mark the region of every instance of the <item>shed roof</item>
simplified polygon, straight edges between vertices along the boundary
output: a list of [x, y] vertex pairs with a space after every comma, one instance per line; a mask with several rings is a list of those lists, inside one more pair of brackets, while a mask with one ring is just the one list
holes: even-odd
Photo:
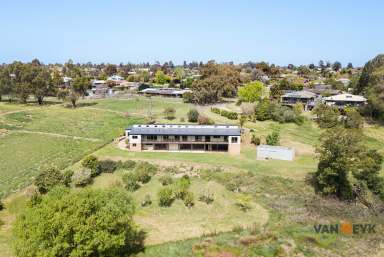
[[196, 125], [174, 124], [156, 124], [152, 125], [134, 125], [126, 130], [132, 135], [191, 135], [202, 136], [206, 135], [213, 136], [240, 136], [241, 132], [240, 128], [238, 126], [226, 125]]

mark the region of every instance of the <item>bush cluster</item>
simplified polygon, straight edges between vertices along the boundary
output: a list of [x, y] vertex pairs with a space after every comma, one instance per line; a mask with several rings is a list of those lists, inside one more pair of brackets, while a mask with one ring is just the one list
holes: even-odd
[[70, 178], [72, 174], [68, 173], [68, 170], [66, 173], [62, 173], [62, 172], [55, 168], [48, 168], [40, 173], [36, 178], [34, 183], [37, 187], [38, 191], [42, 194], [44, 194], [51, 190], [54, 187], [60, 185], [68, 186], [70, 183]]
[[140, 162], [137, 164], [135, 164], [135, 167], [132, 172], [126, 173], [123, 177], [123, 181], [125, 185], [125, 188], [129, 191], [134, 191], [140, 188], [140, 183], [143, 184], [148, 183], [157, 170], [157, 166], [154, 165], [147, 162]]
[[72, 179], [73, 184], [77, 187], [83, 187], [91, 183], [92, 181], [92, 173], [91, 169], [87, 168], [83, 168], [82, 170], [78, 171], [73, 174]]
[[270, 102], [269, 100], [265, 99], [257, 104], [255, 111], [255, 119], [261, 121], [269, 120], [273, 120], [282, 123], [295, 123], [299, 125], [303, 124], [305, 119], [301, 114], [300, 110], [300, 106], [295, 107], [294, 109], [276, 104]]
[[158, 192], [159, 202], [159, 206], [163, 207], [167, 207], [171, 206], [174, 201], [174, 200], [179, 199], [183, 201], [185, 206], [190, 207], [194, 206], [194, 196], [192, 192], [188, 191], [189, 188], [191, 183], [189, 178], [188, 176], [184, 176], [171, 185], [168, 185], [164, 187]]
[[159, 178], [160, 183], [164, 186], [169, 185], [173, 183], [173, 180], [171, 176], [169, 175], [165, 175]]
[[202, 115], [199, 115], [198, 120], [198, 124], [203, 125], [213, 125], [214, 123], [214, 121], [206, 116]]
[[274, 132], [270, 133], [272, 134], [267, 135], [266, 139], [266, 143], [267, 145], [271, 145], [274, 146], [279, 145], [280, 141], [280, 137], [279, 133], [274, 131]]
[[188, 120], [190, 122], [197, 122], [199, 117], [199, 112], [195, 109], [190, 109], [187, 114]]
[[238, 113], [221, 109], [214, 107], [212, 107], [211, 110], [213, 112], [229, 119], [233, 120], [237, 120], [238, 118]]

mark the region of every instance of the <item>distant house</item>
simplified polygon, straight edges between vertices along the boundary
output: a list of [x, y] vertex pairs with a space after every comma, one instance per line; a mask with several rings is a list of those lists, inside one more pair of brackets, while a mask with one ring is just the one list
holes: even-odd
[[182, 97], [185, 93], [190, 92], [192, 91], [188, 89], [166, 88], [147, 88], [140, 91], [139, 92], [140, 94], [151, 95], [163, 96], [172, 97]]
[[122, 81], [125, 79], [121, 76], [117, 75], [114, 75], [109, 77], [108, 76], [107, 81], [112, 81], [116, 82], [118, 81]]
[[91, 90], [90, 94], [93, 95], [103, 96], [107, 95], [111, 95], [113, 94], [113, 90], [108, 87], [107, 81], [103, 80], [92, 80], [91, 83]]
[[63, 87], [69, 87], [70, 85], [71, 80], [72, 82], [72, 78], [70, 77], [64, 76], [63, 79], [63, 84], [64, 82]]
[[354, 95], [346, 93], [345, 94], [341, 94], [327, 97], [325, 97], [322, 99], [326, 105], [335, 106], [342, 108], [349, 106], [357, 107], [362, 106], [366, 104], [367, 100], [365, 97], [358, 95]]
[[184, 151], [191, 152], [195, 151], [204, 152], [228, 152], [231, 154], [240, 154], [241, 134], [241, 130], [238, 126], [228, 125], [196, 125], [174, 124], [154, 124], [150, 125], [134, 125], [125, 130], [125, 134], [128, 139], [128, 148], [132, 151]]
[[281, 101], [282, 105], [291, 106], [292, 106], [297, 103], [302, 103], [304, 106], [305, 110], [311, 109], [314, 107], [317, 96], [316, 94], [308, 91], [303, 90], [301, 91], [295, 91], [289, 92], [281, 96]]

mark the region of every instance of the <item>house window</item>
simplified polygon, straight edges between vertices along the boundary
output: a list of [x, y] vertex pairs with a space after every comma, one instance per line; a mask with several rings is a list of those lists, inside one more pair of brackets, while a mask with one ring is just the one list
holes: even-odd
[[136, 144], [132, 144], [133, 147], [136, 147]]
[[232, 137], [231, 139], [231, 143], [237, 143], [238, 142], [238, 138], [236, 137]]
[[163, 140], [168, 140], [169, 138], [169, 136], [168, 135], [164, 135], [163, 138]]
[[180, 136], [176, 135], [175, 137], [175, 141], [179, 141], [180, 140]]
[[217, 139], [221, 137], [222, 136], [216, 136], [218, 135], [212, 137], [216, 139]]
[[184, 141], [184, 142], [188, 141], [188, 137], [183, 135], [182, 137], [182, 141]]
[[148, 138], [146, 139], [151, 140], [157, 140], [157, 136], [155, 135], [150, 135], [146, 137]]
[[139, 137], [135, 135], [136, 136], [132, 136], [132, 139], [137, 139]]

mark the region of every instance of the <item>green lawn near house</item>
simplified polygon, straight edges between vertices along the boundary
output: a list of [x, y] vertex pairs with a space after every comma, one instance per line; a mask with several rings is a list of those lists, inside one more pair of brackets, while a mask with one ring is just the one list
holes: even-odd
[[[229, 191], [222, 185], [213, 181], [207, 181], [197, 178], [192, 178], [189, 190], [194, 194], [195, 203], [193, 207], [189, 208], [185, 206], [182, 200], [177, 200], [169, 207], [160, 207], [158, 204], [158, 198], [157, 193], [163, 187], [158, 180], [158, 176], [154, 176], [149, 183], [145, 184], [138, 190], [131, 194], [137, 207], [134, 219], [142, 228], [148, 232], [148, 236], [145, 242], [149, 245], [198, 237], [207, 234], [223, 232], [232, 230], [235, 226], [250, 227], [255, 225], [260, 226], [264, 225], [268, 220], [268, 212], [258, 204], [252, 201], [250, 211], [243, 211], [236, 205], [239, 195]], [[104, 174], [96, 179], [92, 186], [96, 187], [109, 187], [118, 185], [120, 180], [118, 172], [114, 174]], [[213, 195], [214, 200], [212, 204], [207, 204], [198, 200], [198, 197], [205, 192], [208, 192]], [[151, 205], [142, 208], [141, 203], [148, 194], [152, 201]]]

